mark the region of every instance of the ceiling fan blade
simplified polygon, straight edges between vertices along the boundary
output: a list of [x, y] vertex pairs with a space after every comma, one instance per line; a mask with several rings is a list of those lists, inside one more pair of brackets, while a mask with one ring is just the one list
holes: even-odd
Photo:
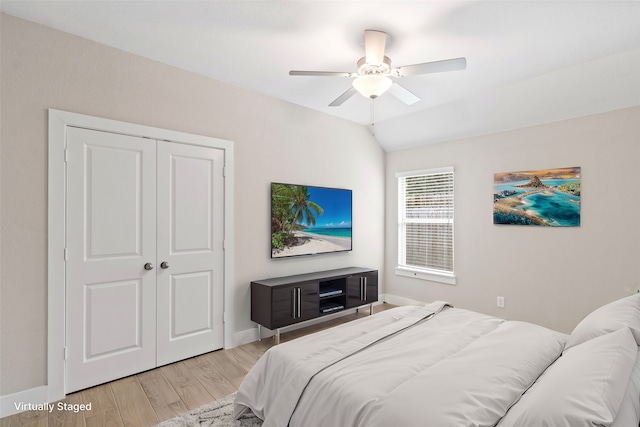
[[365, 51], [366, 63], [373, 65], [379, 65], [383, 63], [387, 34], [381, 31], [373, 30], [365, 30], [364, 40], [365, 44]]
[[463, 58], [458, 58], [424, 63], [404, 66], [396, 68], [393, 72], [393, 76], [402, 77], [412, 75], [435, 73], [442, 72], [462, 70], [466, 69], [466, 58], [462, 57]]
[[412, 105], [420, 100], [417, 96], [399, 84], [394, 82], [388, 90], [388, 92], [403, 102], [408, 105]]
[[355, 73], [343, 72], [317, 71], [307, 71], [291, 70], [289, 73], [290, 76], [315, 76], [338, 77], [352, 77]]
[[332, 102], [328, 105], [333, 107], [342, 105], [343, 103], [357, 93], [357, 90], [352, 86], [348, 89], [342, 94]]

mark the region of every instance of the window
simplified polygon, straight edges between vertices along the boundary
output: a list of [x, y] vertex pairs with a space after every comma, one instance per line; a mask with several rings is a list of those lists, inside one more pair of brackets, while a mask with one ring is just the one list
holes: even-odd
[[455, 282], [453, 263], [454, 256], [454, 173], [452, 167], [400, 173], [396, 174], [398, 181], [398, 263], [396, 274], [454, 284]]

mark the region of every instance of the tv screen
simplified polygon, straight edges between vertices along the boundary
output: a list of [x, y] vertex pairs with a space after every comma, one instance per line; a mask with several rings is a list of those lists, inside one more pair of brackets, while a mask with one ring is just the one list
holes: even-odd
[[279, 183], [271, 183], [271, 258], [278, 258], [348, 251], [352, 251], [352, 190], [343, 189]]

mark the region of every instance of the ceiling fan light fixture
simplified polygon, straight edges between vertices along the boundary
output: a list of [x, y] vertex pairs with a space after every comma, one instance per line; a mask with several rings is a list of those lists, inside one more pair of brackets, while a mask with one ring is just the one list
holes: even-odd
[[353, 87], [361, 94], [366, 97], [373, 99], [381, 95], [389, 89], [393, 83], [390, 78], [380, 75], [365, 75], [357, 77], [353, 82]]
[[288, 75], [297, 76], [329, 76], [355, 78], [351, 87], [329, 104], [330, 108], [340, 106], [357, 92], [368, 98], [374, 99], [388, 91], [394, 96], [407, 105], [411, 105], [419, 101], [419, 97], [394, 81], [395, 79], [413, 75], [437, 73], [448, 71], [465, 70], [467, 61], [464, 57], [421, 63], [392, 68], [390, 58], [384, 55], [387, 36], [383, 31], [366, 29], [364, 33], [365, 55], [358, 60], [356, 72], [330, 71], [307, 71], [291, 70]]

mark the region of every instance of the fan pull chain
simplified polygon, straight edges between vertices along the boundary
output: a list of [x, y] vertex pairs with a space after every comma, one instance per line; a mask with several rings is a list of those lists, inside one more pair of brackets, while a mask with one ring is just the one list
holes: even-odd
[[375, 99], [372, 99], [371, 102], [371, 125], [373, 126], [375, 122], [375, 107], [374, 109], [375, 103]]
[[371, 120], [370, 131], [373, 137], [376, 138], [375, 131], [375, 101], [373, 98], [371, 101]]

